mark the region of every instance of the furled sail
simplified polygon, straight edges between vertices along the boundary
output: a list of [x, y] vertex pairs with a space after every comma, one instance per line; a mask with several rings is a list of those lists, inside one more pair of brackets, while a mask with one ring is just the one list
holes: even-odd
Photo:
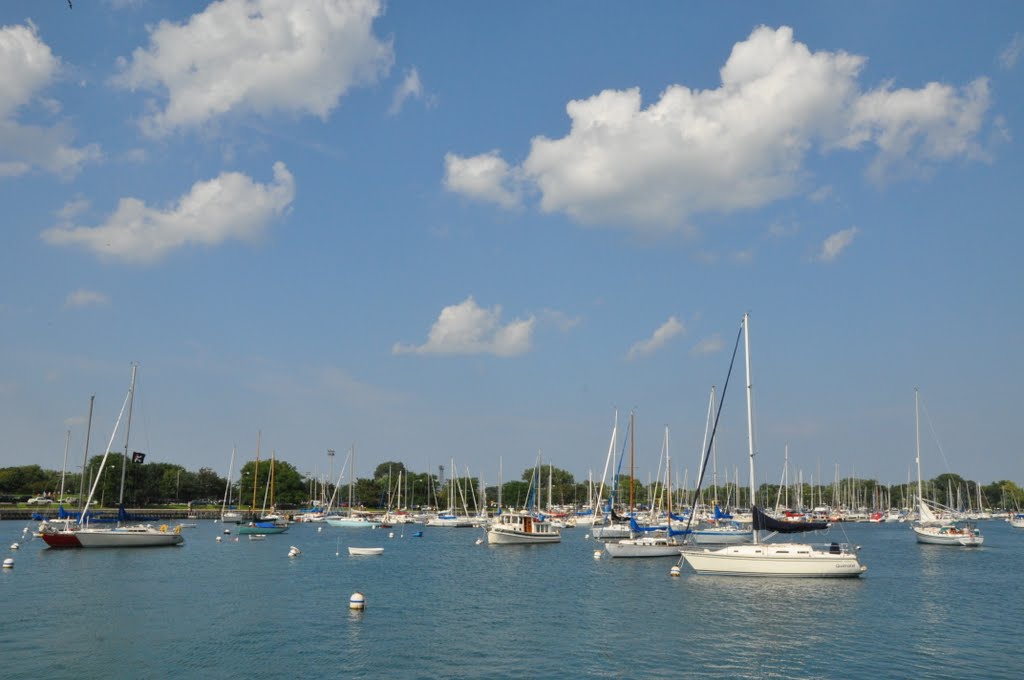
[[752, 506], [753, 526], [754, 530], [760, 530], [769, 531], [786, 534], [791, 533], [800, 533], [810, 531], [823, 530], [829, 527], [829, 522], [784, 521], [777, 520], [767, 515], [758, 506]]

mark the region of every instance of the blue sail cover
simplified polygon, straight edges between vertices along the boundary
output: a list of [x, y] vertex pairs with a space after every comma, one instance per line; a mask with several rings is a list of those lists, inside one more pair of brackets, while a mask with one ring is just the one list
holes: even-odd
[[658, 531], [665, 532], [668, 528], [668, 526], [641, 526], [636, 522], [635, 518], [631, 516], [629, 519], [630, 528], [632, 532], [638, 533]]
[[769, 516], [756, 506], [752, 506], [753, 526], [754, 530], [762, 530], [785, 534], [821, 530], [829, 528], [829, 522], [780, 521]]
[[718, 505], [716, 504], [714, 508], [714, 518], [716, 521], [722, 519], [731, 519], [734, 517], [730, 514], [722, 511]]

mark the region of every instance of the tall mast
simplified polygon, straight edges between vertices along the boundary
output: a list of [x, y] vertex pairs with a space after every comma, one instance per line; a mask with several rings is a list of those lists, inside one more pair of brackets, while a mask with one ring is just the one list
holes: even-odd
[[91, 432], [91, 425], [95, 395], [91, 395], [90, 399], [89, 414], [87, 422], [87, 431], [86, 435], [84, 453], [82, 471], [80, 483], [80, 491], [77, 506], [81, 508], [85, 501], [86, 475], [86, 468], [88, 464], [88, 455], [89, 443]]
[[255, 508], [257, 489], [260, 455], [261, 431], [258, 431], [257, 445], [255, 467], [254, 472], [253, 493], [252, 502], [250, 507], [252, 512], [255, 512]]
[[634, 513], [634, 412], [631, 410], [630, 419], [630, 491], [629, 495], [630, 503], [630, 513]]
[[128, 411], [126, 425], [126, 431], [122, 467], [122, 471], [119, 496], [119, 507], [123, 506], [126, 474], [128, 458], [128, 447], [133, 404], [136, 375], [138, 363], [132, 363], [132, 373], [131, 384], [129, 392]]
[[62, 468], [61, 480], [61, 484], [58, 502], [63, 504], [64, 498], [65, 478], [69, 445], [71, 432], [69, 428], [66, 432], [66, 438], [64, 456], [64, 460]]
[[920, 509], [924, 504], [922, 489], [921, 467], [920, 458], [920, 443], [919, 420], [919, 409], [918, 405], [919, 397], [917, 388], [915, 388], [915, 430], [916, 452], [916, 458], [918, 485], [918, 496], [919, 518], [920, 520]]
[[[752, 506], [756, 505], [755, 489], [756, 485], [754, 463], [755, 449], [753, 435], [752, 390], [752, 382], [749, 343], [749, 314], [744, 314], [743, 321], [745, 356], [747, 413], [749, 464], [750, 486], [750, 498]], [[758, 532], [754, 530], [753, 535], [755, 545], [758, 541]]]

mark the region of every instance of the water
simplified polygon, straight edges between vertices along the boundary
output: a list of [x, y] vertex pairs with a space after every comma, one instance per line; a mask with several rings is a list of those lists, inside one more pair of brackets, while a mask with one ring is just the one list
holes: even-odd
[[[862, 558], [870, 570], [858, 580], [790, 580], [696, 576], [684, 565], [681, 579], [668, 576], [674, 559], [593, 559], [596, 544], [582, 527], [564, 531], [562, 544], [543, 546], [476, 546], [481, 530], [420, 527], [389, 530], [343, 529], [311, 524], [293, 525], [287, 533], [257, 541], [220, 535], [224, 525], [208, 521], [186, 531], [185, 546], [153, 549], [50, 550], [37, 538], [13, 553], [5, 548], [22, 537], [23, 522], [3, 521], [0, 528], [4, 556], [14, 556], [16, 567], [0, 574], [0, 656], [6, 676], [42, 678], [431, 678], [710, 678], [1020, 678], [1023, 597], [1018, 583], [1024, 559], [1024, 532], [998, 520], [980, 524], [987, 540], [980, 550], [918, 545], [907, 525], [848, 525], [832, 529], [826, 540], [846, 540], [863, 546]], [[385, 547], [381, 557], [349, 557], [347, 545]], [[368, 605], [363, 613], [347, 609], [350, 595], [363, 592]], [[296, 559], [286, 555], [293, 544], [303, 551]]]

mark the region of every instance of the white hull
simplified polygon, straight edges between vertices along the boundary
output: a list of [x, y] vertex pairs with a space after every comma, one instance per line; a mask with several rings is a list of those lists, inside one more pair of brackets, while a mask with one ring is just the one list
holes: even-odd
[[594, 526], [592, 532], [593, 537], [598, 540], [619, 539], [630, 538], [631, 532], [629, 525], [609, 525], [607, 526]]
[[474, 521], [469, 516], [460, 516], [456, 517], [436, 517], [431, 519], [426, 522], [426, 526], [452, 528], [470, 528], [474, 527]]
[[1008, 520], [1012, 527], [1019, 528], [1024, 528], [1024, 518], [1019, 518], [1015, 517]]
[[361, 556], [378, 555], [383, 554], [384, 548], [370, 548], [348, 547], [349, 554], [353, 556]]
[[860, 564], [856, 554], [841, 549], [828, 551], [815, 548], [807, 544], [786, 543], [727, 546], [719, 549], [687, 550], [682, 553], [684, 560], [699, 574], [771, 577], [814, 578], [856, 577], [867, 571], [867, 567]]
[[488, 543], [497, 545], [557, 543], [561, 540], [560, 533], [556, 532], [547, 532], [527, 534], [522, 532], [508, 531], [491, 527], [488, 531], [487, 538]]
[[609, 542], [605, 544], [605, 550], [614, 558], [642, 558], [646, 557], [679, 556], [681, 550], [681, 546], [667, 539], [652, 539], [640, 538]]
[[82, 529], [74, 533], [83, 548], [128, 547], [152, 547], [178, 545], [184, 543], [184, 538], [177, 532], [157, 529], [147, 526], [133, 526], [107, 529]]
[[332, 527], [355, 528], [376, 528], [381, 523], [361, 518], [346, 518], [328, 517], [322, 520]]
[[915, 526], [913, 529], [918, 542], [923, 544], [956, 546], [965, 547], [977, 547], [983, 544], [983, 537], [977, 530], [966, 528], [962, 529], [948, 526], [937, 527], [923, 526]]

